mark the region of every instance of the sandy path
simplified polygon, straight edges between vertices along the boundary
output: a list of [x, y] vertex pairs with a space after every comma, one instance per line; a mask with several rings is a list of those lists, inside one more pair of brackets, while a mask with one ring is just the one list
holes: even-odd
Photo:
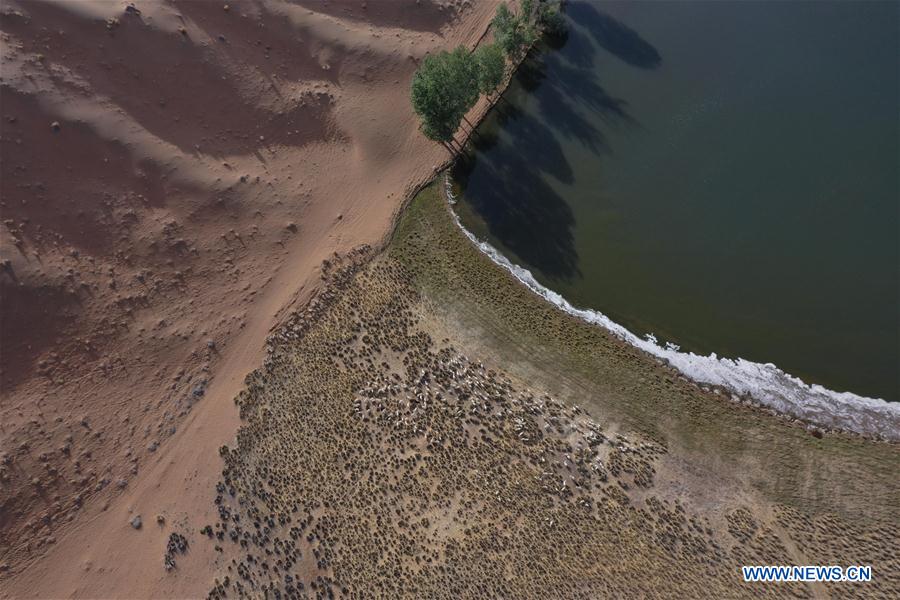
[[[263, 1], [231, 4], [229, 12], [216, 3], [137, 3], [139, 17], [115, 3], [89, 2], [60, 8], [53, 2], [4, 3], [4, 166], [4, 218], [14, 222], [0, 233], [0, 246], [15, 278], [4, 281], [4, 298], [46, 296], [49, 287], [78, 298], [70, 315], [43, 336], [38, 331], [47, 314], [63, 314], [60, 303], [37, 312], [27, 330], [42, 345], [27, 348], [27, 362], [17, 365], [18, 380], [5, 382], [0, 403], [0, 447], [9, 470], [4, 471], [0, 596], [7, 597], [181, 597], [206, 595], [216, 557], [211, 544], [195, 543], [173, 573], [162, 569], [166, 540], [171, 531], [194, 532], [214, 519], [214, 486], [222, 467], [217, 448], [232, 442], [239, 420], [232, 402], [247, 373], [262, 362], [265, 337], [290, 305], [304, 302], [318, 286], [321, 260], [364, 243], [378, 244], [386, 234], [405, 195], [447, 158], [446, 150], [420, 136], [406, 96], [416, 56], [480, 39], [496, 6], [494, 2], [428, 4], [421, 14], [370, 1], [367, 14], [353, 2], [331, 2], [328, 12]], [[168, 72], [136, 55], [98, 67], [92, 48], [126, 43], [147, 53], [170, 52], [182, 71]], [[198, 78], [218, 87], [204, 100], [180, 106], [179, 95]], [[147, 94], [161, 88], [160, 110], [149, 99], [129, 97], [129, 77], [148, 80], [135, 88]], [[48, 203], [10, 202], [35, 184], [38, 177]], [[201, 399], [176, 415], [174, 407], [199, 382], [206, 387]], [[58, 218], [69, 193], [90, 219]], [[63, 144], [56, 162], [41, 169], [40, 160], [50, 143]], [[188, 37], [187, 58], [169, 47]], [[28, 485], [43, 463], [49, 474]], [[140, 531], [128, 524], [135, 514], [143, 519]], [[9, 121], [11, 98], [17, 98], [14, 123]], [[97, 209], [83, 202], [97, 197]]]

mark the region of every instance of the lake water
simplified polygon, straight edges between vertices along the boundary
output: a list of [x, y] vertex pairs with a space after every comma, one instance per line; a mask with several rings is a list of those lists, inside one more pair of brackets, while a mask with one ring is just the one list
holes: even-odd
[[691, 351], [772, 363], [809, 383], [891, 401], [900, 400], [900, 179], [899, 3], [891, 2], [641, 2], [570, 2], [566, 14], [570, 34], [565, 41], [541, 48], [524, 64], [493, 114], [482, 124], [470, 154], [452, 172], [461, 193], [456, 209], [464, 225], [575, 305], [598, 310], [640, 335], [647, 333]]

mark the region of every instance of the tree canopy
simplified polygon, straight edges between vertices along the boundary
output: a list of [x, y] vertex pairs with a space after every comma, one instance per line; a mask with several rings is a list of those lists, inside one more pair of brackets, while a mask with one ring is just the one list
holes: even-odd
[[561, 12], [561, 0], [545, 0], [540, 3], [537, 11], [536, 20], [542, 31], [547, 36], [559, 38], [566, 35], [566, 24]]
[[517, 15], [513, 14], [505, 3], [498, 6], [492, 25], [497, 43], [503, 50], [505, 54], [511, 58], [517, 57], [522, 50], [532, 43], [537, 35], [532, 24], [533, 3], [529, 0], [523, 0], [521, 14]]
[[472, 108], [477, 100], [480, 88], [480, 74], [479, 63], [467, 49], [461, 46], [450, 52], [443, 52], [426, 57], [413, 77], [411, 93], [413, 108], [422, 120], [422, 131], [431, 140], [447, 142], [451, 140], [465, 114]]
[[411, 92], [413, 108], [422, 121], [421, 130], [430, 139], [447, 143], [451, 142], [465, 115], [474, 105], [481, 93], [492, 94], [502, 82], [506, 64], [506, 56], [516, 61], [536, 39], [539, 31], [558, 34], [564, 31], [565, 24], [560, 14], [560, 0], [542, 0], [538, 5], [532, 0], [522, 0], [520, 14], [514, 14], [505, 3], [499, 6], [492, 21], [495, 43], [477, 48], [472, 54], [463, 45], [450, 52], [445, 51], [425, 58], [413, 77]]
[[502, 81], [505, 69], [505, 59], [502, 49], [496, 44], [493, 44], [480, 47], [475, 51], [475, 58], [479, 71], [479, 91], [485, 94], [489, 94], [495, 91], [499, 86]]

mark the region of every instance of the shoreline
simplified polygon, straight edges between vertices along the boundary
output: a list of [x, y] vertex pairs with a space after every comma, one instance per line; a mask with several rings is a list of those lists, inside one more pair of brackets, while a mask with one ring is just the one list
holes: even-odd
[[[788, 564], [844, 556], [889, 568], [892, 560], [883, 554], [900, 510], [892, 470], [898, 446], [834, 432], [819, 436], [748, 406], [732, 405], [714, 391], [703, 389], [615, 335], [547, 304], [472, 244], [456, 225], [437, 183], [433, 183], [412, 199], [385, 249], [360, 248], [323, 264], [321, 290], [267, 338], [267, 360], [251, 374], [236, 401], [243, 419], [236, 444], [220, 450], [225, 462], [217, 503], [225, 514], [214, 526], [217, 535], [246, 522], [267, 522], [272, 530], [252, 540], [251, 550], [277, 548], [291, 520], [306, 535], [280, 548], [294, 579], [345, 589], [375, 589], [393, 597], [435, 596], [452, 583], [460, 596], [486, 586], [501, 595], [528, 597], [529, 586], [573, 582], [617, 596], [672, 589], [672, 581], [652, 574], [677, 572], [682, 597], [718, 587], [721, 596], [741, 589], [736, 565], [767, 560]], [[239, 561], [239, 579], [217, 579], [211, 597], [282, 582], [225, 539], [224, 557]], [[491, 565], [524, 565], [534, 555], [543, 557], [539, 576], [506, 578]], [[496, 549], [483, 541], [507, 530], [513, 518], [522, 523], [492, 561], [480, 557]], [[575, 551], [557, 552], [573, 540], [591, 556]], [[876, 580], [878, 591], [894, 589], [892, 579]], [[847, 540], [877, 540], [848, 549]]]
[[523, 286], [563, 312], [604, 329], [635, 347], [673, 367], [699, 385], [719, 387], [728, 393], [733, 401], [745, 402], [776, 411], [779, 415], [800, 419], [813, 426], [850, 432], [864, 436], [896, 442], [900, 441], [900, 404], [862, 396], [849, 392], [837, 392], [816, 384], [809, 384], [769, 363], [758, 363], [739, 358], [718, 357], [714, 352], [707, 356], [680, 351], [670, 345], [660, 346], [652, 335], [641, 338], [599, 311], [574, 307], [560, 294], [539, 283], [529, 270], [513, 263], [498, 250], [466, 229], [452, 207], [457, 201], [452, 193], [449, 173], [444, 171], [444, 195], [456, 224], [473, 245], [493, 262], [507, 271]]
[[[454, 141], [464, 150], [473, 135], [495, 107], [512, 82], [521, 65], [527, 58], [541, 38], [537, 38], [519, 58], [517, 62], [506, 70], [502, 81], [495, 91], [493, 98], [482, 96], [466, 116], [473, 126], [468, 131], [461, 125], [458, 131], [461, 135], [462, 140], [457, 140], [454, 134]], [[382, 238], [377, 248], [378, 253], [383, 251], [390, 243], [401, 220], [404, 212], [415, 198], [419, 194], [439, 177], [448, 171], [459, 158], [460, 153], [455, 153], [445, 158], [440, 164], [434, 166], [429, 176], [408, 184], [403, 198], [392, 217], [391, 224]], [[473, 52], [488, 38], [493, 24], [489, 21], [483, 32], [474, 45], [468, 51]]]

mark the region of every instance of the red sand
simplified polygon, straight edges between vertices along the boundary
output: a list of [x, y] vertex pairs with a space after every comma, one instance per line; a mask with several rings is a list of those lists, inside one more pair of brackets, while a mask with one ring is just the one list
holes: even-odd
[[[216, 557], [210, 544], [196, 545], [170, 574], [161, 567], [166, 538], [173, 528], [199, 528], [213, 520], [214, 483], [222, 470], [217, 448], [232, 441], [239, 421], [232, 400], [247, 373], [260, 364], [265, 337], [292, 304], [305, 301], [317, 285], [321, 260], [364, 243], [377, 244], [384, 238], [405, 195], [448, 158], [446, 150], [422, 137], [408, 101], [409, 82], [418, 60], [430, 51], [478, 42], [493, 15], [496, 2], [387, 0], [204, 1], [134, 2], [83, 0], [76, 2], [4, 0], [1, 6], [0, 160], [0, 384], [0, 597], [178, 597], [206, 595]], [[140, 531], [129, 525], [135, 514], [143, 517]]]

